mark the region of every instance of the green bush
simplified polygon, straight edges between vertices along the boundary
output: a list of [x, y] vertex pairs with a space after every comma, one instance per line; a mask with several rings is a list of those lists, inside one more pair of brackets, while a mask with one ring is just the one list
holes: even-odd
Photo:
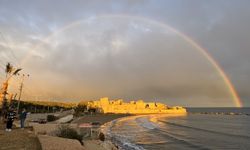
[[75, 139], [77, 140], [83, 145], [82, 139], [83, 141], [83, 136], [79, 134], [78, 134], [76, 130], [67, 126], [61, 126], [59, 129], [59, 133], [56, 135], [59, 137], [71, 139]]

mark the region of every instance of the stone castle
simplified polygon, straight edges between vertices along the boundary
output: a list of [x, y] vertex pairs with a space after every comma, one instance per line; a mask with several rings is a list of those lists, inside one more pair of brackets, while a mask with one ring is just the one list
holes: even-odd
[[182, 107], [179, 106], [169, 107], [166, 105], [161, 103], [153, 102], [145, 102], [142, 100], [135, 101], [125, 102], [121, 99], [115, 100], [110, 100], [107, 98], [102, 98], [98, 101], [89, 101], [87, 105], [87, 108], [90, 109], [96, 109], [98, 112], [102, 113], [106, 113], [125, 114], [153, 114], [158, 113], [177, 114], [184, 114], [186, 113], [186, 109]]

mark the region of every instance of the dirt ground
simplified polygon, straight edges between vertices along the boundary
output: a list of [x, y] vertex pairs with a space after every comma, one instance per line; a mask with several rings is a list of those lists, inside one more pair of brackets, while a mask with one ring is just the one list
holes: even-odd
[[6, 132], [5, 129], [5, 124], [1, 123], [0, 124], [0, 150], [40, 150], [42, 149], [37, 137], [31, 130], [31, 128], [27, 128], [24, 130], [17, 128], [14, 127], [12, 131], [10, 132]]

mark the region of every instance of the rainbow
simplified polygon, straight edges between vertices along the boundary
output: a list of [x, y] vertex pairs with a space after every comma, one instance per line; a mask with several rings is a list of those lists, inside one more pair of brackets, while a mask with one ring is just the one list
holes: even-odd
[[[139, 16], [131, 16], [122, 14], [116, 15], [111, 14], [113, 15], [107, 14], [109, 15], [100, 15], [95, 17], [98, 18], [117, 18], [132, 19], [144, 21], [157, 25], [165, 29], [167, 29], [171, 31], [179, 36], [194, 47], [197, 51], [203, 55], [211, 64], [221, 77], [223, 80], [228, 90], [231, 94], [233, 100], [236, 107], [242, 107], [243, 105], [234, 87], [229, 78], [220, 66], [207, 51], [206, 49], [201, 46], [194, 40], [189, 36], [172, 27], [165, 23], [160, 22], [158, 21], [143, 17]], [[43, 42], [38, 43], [40, 44], [35, 45], [35, 47], [29, 51], [25, 58], [21, 61], [21, 64], [24, 64], [30, 57], [33, 51], [34, 51], [41, 46], [47, 41], [49, 41], [50, 38], [59, 33], [70, 28], [72, 28], [82, 23], [87, 20], [78, 20], [65, 26], [59, 29], [52, 33], [48, 36], [44, 38]]]

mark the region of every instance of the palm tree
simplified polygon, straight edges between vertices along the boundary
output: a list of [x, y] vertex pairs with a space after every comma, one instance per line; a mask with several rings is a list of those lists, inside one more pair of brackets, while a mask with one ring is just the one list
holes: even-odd
[[6, 78], [8, 74], [12, 72], [13, 68], [13, 66], [9, 63], [7, 63], [6, 66], [5, 70], [6, 76]]
[[6, 96], [8, 92], [7, 93], [8, 89], [8, 83], [11, 78], [16, 75], [18, 75], [18, 73], [23, 69], [19, 68], [15, 68], [9, 63], [7, 63], [6, 66], [5, 70], [6, 76], [6, 78], [3, 84], [2, 85], [1, 94], [0, 92], [2, 99], [2, 112], [4, 113], [6, 111], [7, 105], [7, 101]]
[[15, 68], [9, 63], [7, 63], [6, 66], [5, 70], [6, 76], [6, 81], [8, 81], [12, 76], [17, 75], [18, 75], [18, 73], [23, 69], [19, 68]]

